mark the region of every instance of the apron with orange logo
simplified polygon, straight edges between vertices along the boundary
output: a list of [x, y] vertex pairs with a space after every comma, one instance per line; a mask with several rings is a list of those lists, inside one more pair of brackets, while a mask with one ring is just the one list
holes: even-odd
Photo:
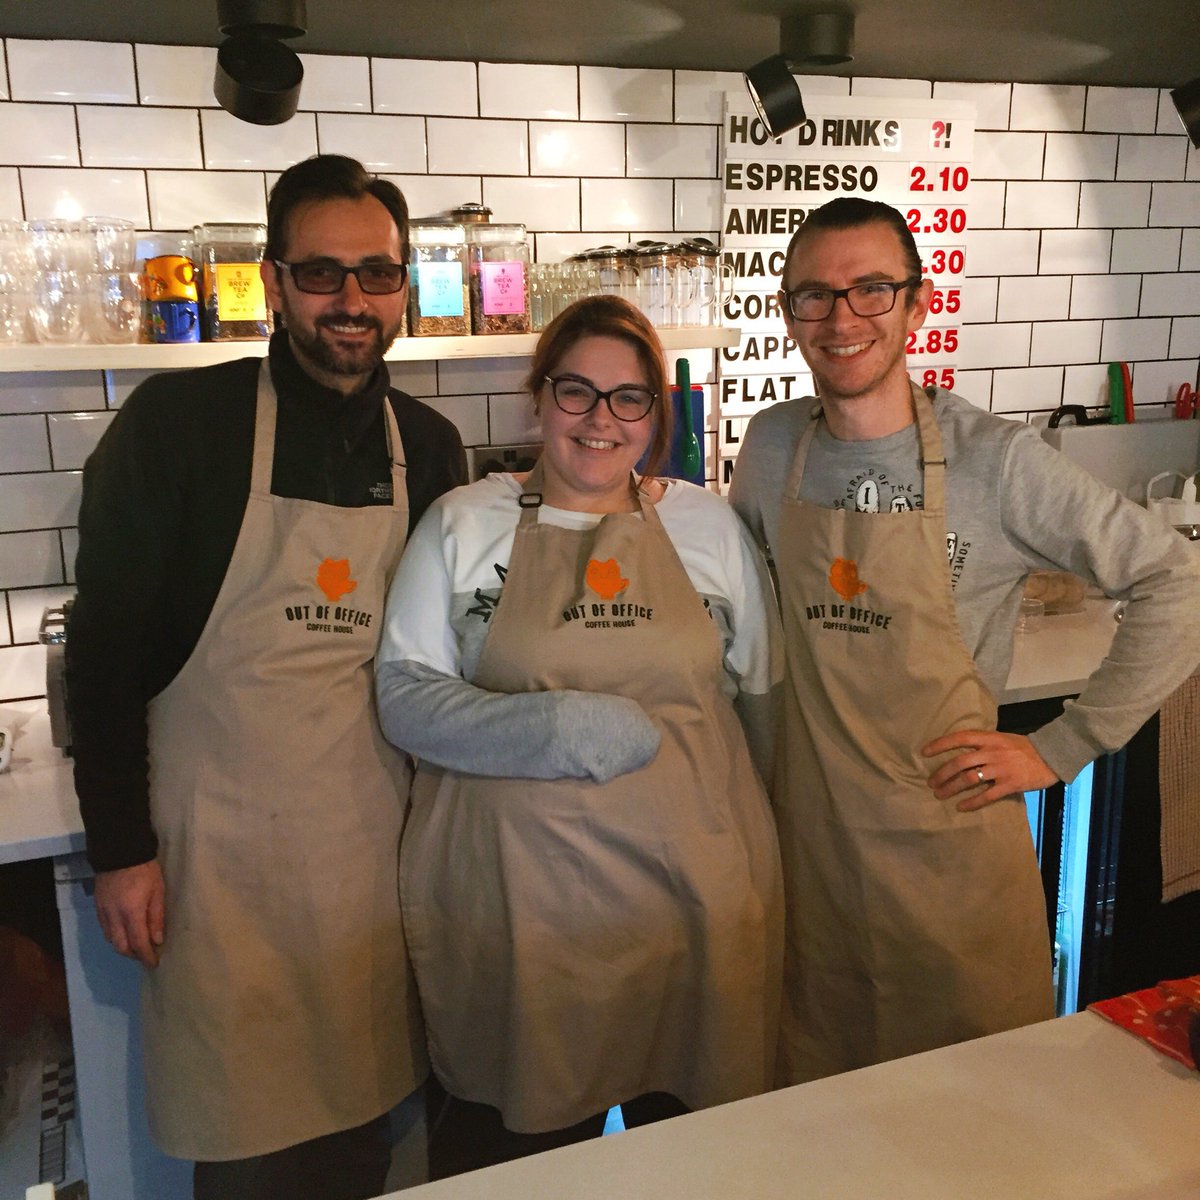
[[995, 729], [997, 709], [959, 632], [947, 565], [942, 441], [928, 399], [913, 389], [924, 471], [924, 509], [895, 513], [864, 513], [805, 504], [797, 496], [817, 420], [811, 421], [799, 444], [784, 493], [776, 554], [788, 663], [776, 801], [789, 896], [780, 1083], [798, 1083], [1053, 1017], [1050, 949], [1041, 884], [1023, 799], [1019, 794], [969, 814], [935, 798], [926, 781], [937, 763], [921, 757], [920, 748], [937, 736], [960, 729]]
[[250, 496], [231, 561], [199, 643], [179, 674], [148, 706], [152, 812], [166, 887], [166, 932], [160, 965], [144, 975], [143, 1016], [151, 1130], [162, 1149], [180, 1158], [217, 1161], [255, 1156], [366, 1122], [390, 1108], [420, 1082], [426, 1071], [419, 1012], [406, 958], [396, 886], [397, 853], [409, 779], [406, 759], [382, 738], [373, 711], [372, 669], [387, 587], [407, 533], [407, 492], [394, 413], [384, 401], [392, 463], [392, 505], [347, 509], [270, 494], [276, 403], [267, 362], [259, 376]]
[[[569, 688], [628, 696], [639, 702], [663, 734], [661, 748], [650, 765], [606, 783], [481, 778], [420, 765], [401, 854], [401, 893], [434, 1068], [451, 1095], [500, 1108], [508, 1129], [527, 1133], [562, 1128], [646, 1092], [665, 1091], [697, 1109], [761, 1092], [772, 1083], [780, 983], [782, 895], [774, 824], [733, 707], [721, 692], [723, 668], [719, 637], [652, 505], [640, 497], [641, 513], [607, 514], [594, 529], [574, 530], [539, 522], [537, 506], [522, 508], [505, 583], [473, 683], [507, 693]], [[541, 486], [537, 470], [524, 485], [527, 497]]]

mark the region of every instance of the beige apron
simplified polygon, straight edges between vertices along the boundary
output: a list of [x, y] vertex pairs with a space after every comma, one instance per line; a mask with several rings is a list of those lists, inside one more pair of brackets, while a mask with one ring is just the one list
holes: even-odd
[[759, 1093], [773, 1082], [782, 952], [782, 886], [773, 820], [732, 706], [720, 691], [723, 669], [719, 637], [652, 505], [640, 498], [641, 513], [607, 514], [594, 529], [580, 531], [539, 523], [535, 497], [541, 476], [529, 478], [503, 592], [473, 682], [490, 690], [512, 693], [568, 688], [632, 696], [661, 730], [662, 746], [650, 765], [609, 782], [488, 779], [419, 766], [401, 856], [401, 899], [435, 1069], [450, 1094], [499, 1108], [509, 1129], [529, 1133], [561, 1128], [643, 1093], [664, 1090], [695, 1109]]
[[374, 1119], [413, 1089], [426, 1072], [419, 1013], [406, 959], [396, 885], [397, 854], [409, 777], [406, 761], [379, 734], [373, 706], [372, 671], [388, 583], [407, 534], [407, 494], [398, 433], [390, 404], [384, 403], [392, 462], [393, 505], [347, 509], [270, 495], [276, 407], [268, 364], [260, 372], [250, 495], [233, 555], [211, 615], [186, 666], [149, 707], [150, 778], [153, 818], [166, 885], [166, 936], [160, 966], [144, 975], [143, 1011], [150, 1120], [154, 1138], [167, 1153], [190, 1160], [224, 1160], [258, 1155]]
[[800, 440], [784, 495], [776, 556], [789, 665], [776, 801], [789, 902], [779, 1082], [797, 1083], [1053, 1017], [1050, 949], [1042, 890], [1024, 804], [1018, 795], [967, 814], [935, 798], [926, 781], [935, 765], [919, 749], [936, 736], [960, 729], [995, 729], [996, 709], [958, 629], [947, 564], [942, 443], [929, 400], [913, 389], [924, 471], [924, 510], [881, 514], [825, 509], [797, 499], [815, 419]]

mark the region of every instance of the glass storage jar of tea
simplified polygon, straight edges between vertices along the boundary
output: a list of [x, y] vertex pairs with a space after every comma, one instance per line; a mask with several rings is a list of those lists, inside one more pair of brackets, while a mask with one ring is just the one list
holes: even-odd
[[476, 223], [486, 223], [491, 221], [492, 209], [480, 203], [466, 202], [452, 209], [446, 214], [450, 221], [463, 224], [464, 226]]
[[463, 225], [456, 223], [421, 221], [410, 225], [409, 331], [412, 336], [449, 336], [470, 334], [470, 303], [468, 294], [466, 244]]
[[195, 258], [201, 270], [202, 298], [205, 338], [211, 341], [259, 339], [269, 337], [272, 329], [272, 314], [268, 306], [260, 274], [267, 228], [260, 224], [227, 224], [207, 223], [194, 227]]
[[476, 334], [528, 333], [531, 329], [531, 321], [528, 271], [530, 254], [525, 226], [521, 224], [475, 223], [465, 228], [469, 264], [472, 332]]

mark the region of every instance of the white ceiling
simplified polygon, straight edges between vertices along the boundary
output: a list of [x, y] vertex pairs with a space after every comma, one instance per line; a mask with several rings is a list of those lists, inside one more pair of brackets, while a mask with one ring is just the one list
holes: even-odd
[[[856, 14], [855, 62], [839, 69], [813, 68], [813, 72], [943, 80], [1010, 81], [1174, 87], [1200, 75], [1200, 4], [1195, 0], [927, 0], [859, 0], [840, 5], [827, 0], [511, 0], [307, 0], [308, 34], [291, 44], [300, 51], [448, 59], [740, 70], [778, 50], [778, 16], [788, 11], [851, 8]], [[211, 45], [220, 41], [214, 0], [0, 0], [0, 36]]]

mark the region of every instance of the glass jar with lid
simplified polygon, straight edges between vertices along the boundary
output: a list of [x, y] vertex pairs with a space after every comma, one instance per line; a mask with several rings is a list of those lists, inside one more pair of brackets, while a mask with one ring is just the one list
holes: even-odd
[[721, 323], [722, 308], [728, 293], [731, 271], [720, 263], [720, 249], [708, 239], [700, 236], [684, 240], [674, 247], [680, 281], [681, 324], [688, 325], [715, 326]]
[[465, 227], [470, 277], [472, 332], [476, 334], [528, 333], [531, 329], [531, 321], [528, 271], [530, 255], [525, 225], [521, 224], [479, 222]]
[[468, 202], [460, 205], [449, 211], [447, 215], [451, 221], [467, 226], [476, 223], [486, 223], [491, 221], [492, 215], [492, 209], [480, 203]]
[[638, 303], [648, 320], [656, 327], [666, 327], [678, 324], [677, 311], [674, 295], [674, 275], [671, 264], [671, 248], [664, 242], [639, 242], [636, 246], [636, 262], [638, 281]]
[[201, 269], [202, 306], [205, 337], [211, 341], [259, 339], [269, 337], [272, 330], [272, 314], [267, 303], [260, 272], [266, 238], [266, 225], [207, 223], [193, 227], [194, 257]]
[[423, 219], [410, 225], [409, 331], [412, 336], [452, 336], [469, 334], [471, 330], [470, 307], [467, 278], [466, 241], [463, 224]]

